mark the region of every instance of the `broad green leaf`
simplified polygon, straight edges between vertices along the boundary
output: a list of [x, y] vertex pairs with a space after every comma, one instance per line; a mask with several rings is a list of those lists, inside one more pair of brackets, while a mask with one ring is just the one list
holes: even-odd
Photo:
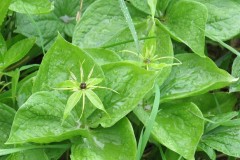
[[146, 14], [151, 14], [151, 12], [150, 8], [148, 4], [148, 0], [140, 0], [142, 1], [136, 0], [130, 0], [130, 3], [135, 7], [143, 12], [148, 13]]
[[87, 138], [80, 138], [80, 140], [76, 141], [74, 141], [74, 143], [71, 149], [71, 160], [103, 160], [110, 159], [112, 160], [117, 159], [128, 160], [132, 160], [136, 159], [136, 142], [133, 130], [131, 124], [127, 119], [128, 118], [124, 118], [117, 123], [113, 126], [109, 128], [99, 128], [92, 130]]
[[9, 106], [10, 106], [14, 105], [12, 104], [12, 100], [11, 97], [12, 99], [11, 95], [11, 91], [9, 90], [5, 92], [2, 92], [0, 95], [0, 99], [1, 103], [3, 103]]
[[225, 122], [229, 122], [232, 119], [238, 115], [238, 112], [233, 111], [231, 112], [226, 113], [222, 114], [220, 114], [210, 117], [206, 117], [208, 118], [213, 122], [215, 123], [207, 122], [205, 126], [205, 130], [204, 132], [206, 133], [212, 130], [225, 123]]
[[82, 50], [66, 41], [59, 35], [55, 43], [54, 44], [49, 50], [43, 60], [39, 69], [35, 82], [33, 89], [33, 93], [34, 92], [40, 91], [45, 90], [47, 91], [51, 89], [57, 87], [55, 88], [64, 87], [60, 85], [65, 82], [63, 81], [70, 80], [71, 76], [70, 72], [72, 72], [76, 77], [78, 82], [79, 81], [80, 83], [80, 63], [84, 63], [82, 65], [83, 67], [85, 80], [94, 65], [94, 68], [92, 77], [97, 78], [103, 78], [103, 73], [101, 69], [98, 65], [96, 65], [92, 58], [83, 52]]
[[157, 11], [161, 13], [159, 13], [160, 18], [162, 15], [162, 19], [163, 17], [166, 12], [166, 10], [169, 5], [171, 1], [172, 0], [160, 0], [159, 2], [158, 0], [157, 7]]
[[[127, 60], [138, 60], [138, 58], [136, 58], [137, 51], [136, 47], [135, 46], [133, 38], [130, 36], [129, 35], [131, 34], [129, 29], [127, 26], [126, 28], [120, 31], [111, 37], [111, 39], [110, 39], [103, 44], [103, 47], [112, 50], [120, 55], [122, 59]], [[148, 28], [148, 23], [145, 21], [142, 22], [137, 24], [136, 23], [135, 27], [137, 34], [138, 37], [141, 38], [145, 38], [149, 35], [148, 34], [146, 29]], [[145, 41], [141, 40], [139, 41], [140, 45], [141, 50]], [[136, 54], [130, 53], [123, 50], [125, 50], [135, 52]]]
[[[62, 34], [63, 35], [72, 36], [72, 33], [75, 26], [76, 22], [75, 18], [78, 10], [79, 10], [80, 2], [79, 0], [54, 0], [54, 9], [50, 13], [38, 15], [30, 15], [30, 16], [26, 14], [17, 14], [16, 21], [16, 25], [17, 27], [16, 32], [28, 37], [33, 37], [33, 36], [37, 38], [37, 43], [39, 46], [44, 45], [47, 50], [52, 44], [57, 36], [58, 32]], [[88, 1], [84, 1], [84, 8], [89, 5], [92, 1], [86, 0]], [[30, 2], [34, 3], [38, 3], [38, 1], [36, 2]]]
[[83, 15], [79, 23], [76, 25], [73, 36], [73, 43], [82, 48], [94, 48], [98, 47], [114, 35], [112, 34], [116, 33], [123, 28], [125, 28], [126, 24], [125, 19], [120, 8], [118, 1], [106, 0], [101, 0], [94, 2]]
[[[21, 160], [21, 159], [25, 160], [24, 158], [28, 157], [27, 159], [31, 159], [29, 157], [36, 157], [34, 158], [32, 159], [37, 159], [41, 157], [41, 158], [48, 159], [47, 155], [44, 151], [48, 150], [48, 153], [52, 153], [51, 152], [54, 154], [59, 153], [53, 150], [58, 149], [61, 153], [63, 149], [64, 150], [67, 150], [65, 149], [69, 148], [69, 144], [59, 144], [41, 145], [32, 145], [26, 144], [24, 145], [18, 145], [18, 147], [14, 148], [4, 149], [0, 149], [0, 155], [4, 155], [11, 154], [8, 158], [8, 160], [10, 159], [13, 160]], [[37, 156], [37, 158], [35, 155], [31, 154], [32, 152], [36, 154]], [[52, 154], [51, 157], [52, 159]]]
[[[10, 150], [9, 149], [9, 153], [10, 155], [5, 159], [8, 160], [26, 160], [30, 159], [37, 160], [37, 159], [44, 160], [58, 160], [61, 156], [66, 150], [68, 148], [52, 148], [55, 146], [51, 146], [51, 148], [43, 149], [37, 149], [26, 147], [14, 148]], [[42, 145], [42, 148], [44, 148], [44, 145]], [[11, 152], [13, 153], [10, 154], [10, 152]], [[0, 158], [2, 160], [1, 157]]]
[[209, 57], [202, 58], [197, 55], [193, 54], [184, 54], [180, 54], [175, 57], [180, 60], [182, 64], [177, 66], [173, 66], [172, 71], [170, 75], [163, 85], [161, 86], [162, 100], [163, 101], [193, 96], [205, 93], [211, 90], [218, 89], [229, 85], [237, 80], [237, 79], [228, 74], [226, 71], [220, 69], [215, 65], [213, 61], [208, 58]]
[[[196, 149], [200, 139], [203, 133], [204, 125], [204, 120], [200, 117], [203, 117], [201, 112], [195, 104], [191, 103], [182, 103], [174, 105], [164, 104], [160, 105], [160, 109], [157, 116], [152, 132], [152, 137], [155, 141], [164, 145], [168, 148], [181, 155], [186, 159], [193, 160]], [[141, 107], [138, 107], [133, 111], [145, 125], [150, 115]]]
[[[240, 57], [236, 57], [233, 63], [232, 68], [232, 76], [239, 78], [240, 76]], [[232, 84], [230, 87], [230, 92], [236, 92], [240, 91], [240, 80], [236, 81], [238, 82]]]
[[11, 0], [1, 0], [0, 3], [0, 27], [2, 25], [2, 21], [3, 22], [8, 10], [8, 8], [11, 2]]
[[201, 142], [200, 142], [198, 146], [198, 147], [208, 155], [211, 160], [216, 160], [216, 154], [214, 150], [212, 148], [205, 144]]
[[23, 151], [16, 153], [10, 155], [6, 160], [25, 160], [30, 159], [28, 160], [33, 159], [48, 160], [49, 160], [49, 159], [44, 151], [44, 149], [30, 149], [32, 150]]
[[[144, 0], [138, 1], [140, 0], [129, 0], [131, 4], [141, 11], [146, 13], [149, 14], [155, 13], [153, 10], [155, 9], [153, 8], [156, 8], [156, 12], [156, 16], [161, 19], [164, 15], [168, 6], [168, 4], [169, 4], [171, 0]], [[153, 5], [152, 6], [153, 9], [151, 9], [150, 5], [149, 7], [149, 3], [150, 1]], [[156, 5], [153, 3], [157, 3]], [[157, 2], [154, 2], [155, 1]]]
[[79, 124], [77, 114], [70, 114], [63, 124], [62, 119], [65, 106], [54, 94], [53, 92], [39, 92], [32, 95], [19, 109], [16, 114], [8, 141], [5, 143], [9, 144], [24, 143], [28, 142], [43, 143], [57, 142], [73, 137], [73, 136], [85, 134], [86, 130]]
[[9, 8], [11, 10], [15, 11], [15, 12], [31, 14], [36, 14], [47, 13], [53, 10], [53, 3], [52, 3], [48, 0], [39, 0], [35, 1], [29, 0], [12, 0], [12, 2]]
[[217, 92], [213, 93], [206, 93], [204, 94], [191, 97], [189, 97], [177, 100], [174, 100], [173, 103], [192, 102], [197, 105], [202, 112], [203, 114], [210, 115], [220, 114], [222, 113], [231, 112], [236, 104], [237, 100], [237, 98], [235, 94], [231, 94], [226, 92]]
[[26, 102], [26, 101], [32, 94], [32, 89], [34, 80], [37, 72], [35, 72], [27, 76], [22, 80], [18, 83], [18, 86], [16, 98], [18, 106], [19, 107]]
[[[102, 46], [113, 37], [120, 32], [126, 28], [128, 28], [127, 25], [126, 21], [123, 15], [118, 1], [108, 0], [99, 0], [94, 2], [91, 6], [89, 6], [85, 13], [83, 15], [79, 23], [76, 25], [73, 36], [73, 43], [78, 46], [82, 48], [96, 48]], [[129, 5], [128, 4], [128, 8], [133, 19], [134, 20], [135, 15], [138, 15], [140, 19], [141, 18], [141, 14], [137, 12], [134, 8]]]
[[11, 128], [12, 124], [15, 114], [15, 110], [14, 110], [8, 106], [2, 103], [0, 103], [0, 149], [6, 148], [7, 147], [3, 144], [7, 141]]
[[14, 63], [22, 59], [22, 58], [26, 56], [29, 51], [33, 46], [35, 42], [35, 39], [33, 38], [28, 38], [30, 39], [26, 39], [19, 41], [12, 46], [4, 55], [4, 65], [3, 67], [5, 68]]
[[[169, 149], [166, 149], [165, 154], [164, 153], [166, 160], [179, 160], [180, 155], [173, 151]], [[180, 160], [181, 160], [181, 159], [180, 158]]]
[[178, 1], [169, 7], [164, 18], [165, 20], [162, 24], [168, 29], [166, 29], [173, 37], [174, 38], [182, 42], [192, 49], [193, 52], [200, 55], [200, 56], [204, 56], [205, 35], [204, 30], [205, 32], [205, 26], [207, 19], [207, 10], [205, 6], [200, 3], [188, 0], [180, 0], [182, 1]]
[[7, 46], [3, 36], [2, 35], [1, 33], [0, 35], [0, 54], [3, 55], [7, 50]]
[[118, 92], [119, 94], [108, 90], [104, 99], [103, 103], [107, 112], [110, 116], [110, 117], [104, 113], [99, 112], [101, 111], [96, 110], [94, 114], [89, 117], [89, 121], [90, 125], [96, 126], [100, 124], [104, 127], [109, 127], [113, 125], [125, 116], [134, 109], [148, 91], [150, 91], [154, 84], [155, 76], [154, 72], [147, 71], [132, 64], [124, 62], [118, 63], [113, 63], [102, 66], [106, 79], [107, 87], [112, 89]]
[[239, 126], [240, 124], [240, 119], [238, 118], [236, 119], [235, 119], [227, 121], [221, 123], [222, 126]]
[[[171, 40], [170, 35], [160, 28], [159, 27], [159, 22], [157, 19], [156, 24], [156, 29], [155, 34], [157, 35], [156, 44], [156, 50], [155, 55], [157, 55], [161, 58], [165, 57], [169, 57], [168, 58], [160, 60], [159, 63], [163, 63], [171, 65], [174, 61], [173, 57], [174, 57], [173, 49], [173, 45]], [[160, 72], [157, 78], [158, 84], [160, 87], [162, 84], [169, 75], [172, 67], [170, 66], [171, 67], [167, 67], [160, 70], [157, 72]]]
[[[159, 27], [160, 23], [157, 19], [156, 24], [155, 31], [153, 35], [157, 35], [152, 37], [149, 34], [149, 27], [153, 25], [151, 21], [147, 21], [140, 23], [136, 25], [135, 26], [139, 38], [145, 38], [140, 41], [140, 47], [141, 47], [143, 52], [144, 52], [146, 47], [146, 43], [152, 44], [152, 42], [156, 43], [156, 48], [155, 55], [157, 55], [160, 57], [169, 57], [168, 59], [164, 59], [163, 62], [170, 64], [173, 62], [173, 48], [171, 40], [169, 34]], [[115, 51], [116, 53], [117, 51], [122, 58], [122, 59], [139, 61], [139, 57], [137, 57], [136, 58], [137, 51], [133, 41], [130, 37], [129, 39], [130, 30], [126, 29], [119, 33], [110, 40], [106, 42], [105, 47]], [[130, 52], [128, 51], [135, 52], [136, 54], [132, 53], [128, 53]]]
[[[144, 51], [144, 44], [149, 43], [151, 44], [152, 39], [157, 39], [156, 40], [156, 48], [155, 55], [159, 56], [160, 57], [168, 57], [167, 59], [163, 59], [159, 61], [159, 63], [161, 62], [172, 65], [173, 61], [173, 48], [171, 40], [169, 34], [159, 27], [159, 21], [156, 21], [156, 26], [155, 33], [157, 36], [156, 38], [154, 37], [151, 39], [147, 39], [140, 41], [140, 45], [143, 49], [142, 50]], [[123, 58], [121, 59], [139, 61], [139, 57], [137, 57], [132, 53], [124, 52], [124, 50], [128, 50], [133, 52], [137, 52], [135, 48], [135, 46], [133, 42], [129, 42], [129, 37], [130, 32], [127, 28], [125, 30], [113, 37], [110, 41], [105, 44], [109, 45], [109, 49], [111, 49], [117, 52], [123, 52], [118, 54]], [[150, 21], [150, 23], [146, 22], [142, 22], [142, 23], [136, 25], [135, 27], [137, 31], [138, 35], [138, 37], [148, 37], [148, 31], [145, 29], [149, 27], [148, 26], [152, 25]], [[160, 70], [158, 71], [160, 72], [158, 78], [158, 84], [161, 85], [170, 72], [171, 71], [171, 67], [167, 67]], [[122, 43], [121, 45], [121, 42], [127, 42], [129, 43]], [[114, 45], [114, 44], [118, 44], [119, 45]]]
[[91, 56], [98, 65], [102, 65], [114, 62], [118, 62], [122, 60], [121, 59], [119, 55], [118, 55], [114, 52], [106, 49], [98, 48], [95, 48], [91, 49], [84, 49], [84, 50], [87, 54]]
[[12, 74], [11, 79], [11, 92], [13, 104], [14, 108], [16, 105], [16, 98], [18, 83], [20, 75], [20, 70], [18, 69], [15, 70], [10, 72]]
[[59, 160], [60, 158], [64, 153], [65, 151], [66, 153], [67, 148], [61, 148], [63, 149], [57, 148], [58, 149], [55, 148], [53, 149], [45, 149], [45, 152], [50, 160]]
[[240, 16], [240, 1], [236, 0], [231, 0], [223, 1], [219, 2], [218, 0], [194, 0], [200, 2], [206, 6], [208, 10], [208, 18], [206, 26], [206, 32], [212, 36], [218, 39], [223, 41], [228, 40], [235, 36], [239, 34], [240, 28], [240, 20], [239, 22]]
[[216, 150], [228, 155], [240, 158], [240, 154], [239, 150], [240, 146], [240, 126], [230, 126], [226, 127], [222, 126], [213, 130], [202, 137], [202, 142]]
[[3, 58], [4, 54], [7, 50], [7, 46], [5, 41], [1, 33], [0, 36], [0, 66], [3, 66], [4, 60]]
[[66, 106], [64, 110], [63, 119], [64, 120], [68, 117], [73, 108], [74, 108], [81, 98], [83, 93], [82, 91], [77, 91], [75, 92], [68, 98]]
[[[80, 77], [80, 63], [82, 63], [84, 74], [84, 81], [86, 81], [89, 74], [94, 65], [93, 75], [92, 73], [92, 78], [100, 78], [104, 80], [104, 76], [102, 71], [100, 67], [96, 64], [92, 58], [86, 54], [80, 49], [78, 47], [71, 44], [66, 41], [59, 35], [56, 41], [44, 57], [38, 72], [33, 88], [33, 93], [39, 91], [47, 91], [54, 90], [59, 93], [59, 98], [66, 104], [68, 98], [72, 92], [58, 90], [53, 88], [60, 88], [57, 86], [67, 80], [71, 80], [71, 71], [76, 77], [79, 84], [81, 80]], [[93, 105], [89, 102], [86, 103], [87, 108], [84, 112], [84, 116], [89, 116], [96, 108], [92, 106]], [[94, 90], [100, 96], [98, 97], [103, 98], [105, 94], [105, 90], [99, 89]], [[82, 103], [78, 105], [76, 110], [80, 112]], [[104, 86], [104, 81], [98, 85]]]

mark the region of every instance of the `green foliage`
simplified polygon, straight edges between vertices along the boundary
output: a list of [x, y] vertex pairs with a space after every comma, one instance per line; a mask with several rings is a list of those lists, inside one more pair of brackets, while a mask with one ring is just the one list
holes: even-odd
[[204, 51], [205, 39], [204, 35], [205, 26], [207, 18], [207, 11], [205, 6], [200, 4], [193, 1], [185, 0], [181, 0], [176, 2], [166, 11], [166, 15], [163, 18], [163, 25], [165, 24], [169, 33], [177, 40], [184, 43], [189, 47], [191, 48], [193, 52], [202, 56], [204, 56]]
[[208, 58], [201, 58], [196, 55], [192, 54], [180, 54], [175, 57], [182, 62], [182, 65], [174, 66], [170, 75], [167, 81], [161, 86], [162, 94], [162, 101], [192, 96], [208, 92], [210, 90], [221, 88], [228, 85], [237, 80], [237, 79], [233, 77], [225, 71], [220, 69]]
[[204, 135], [204, 138], [202, 139], [203, 143], [204, 143], [213, 148], [228, 155], [236, 157], [239, 157], [239, 147], [240, 143], [239, 138], [240, 140], [239, 126], [221, 126], [223, 127], [218, 127], [218, 128], [213, 130], [211, 133]]
[[218, 2], [220, 1], [214, 0], [209, 1], [207, 0], [195, 0], [203, 4], [207, 7], [209, 15], [208, 18], [206, 26], [206, 32], [220, 40], [228, 40], [235, 36], [239, 34], [240, 25], [238, 20], [240, 15], [239, 16], [240, 8], [240, 2], [236, 0], [221, 1], [221, 3]]
[[0, 124], [1, 129], [0, 130], [1, 134], [0, 141], [0, 145], [1, 149], [7, 147], [4, 144], [6, 141], [9, 135], [11, 127], [15, 113], [15, 111], [13, 109], [6, 105], [1, 103], [0, 105], [0, 109], [1, 113], [0, 111], [1, 116], [0, 117], [1, 118], [0, 121], [1, 126]]
[[14, 11], [19, 13], [36, 14], [46, 13], [50, 12], [53, 8], [52, 3], [47, 0], [40, 0], [36, 1], [26, 0], [13, 0], [9, 8], [10, 9]]
[[3, 63], [0, 67], [1, 70], [5, 69], [12, 64], [13, 64], [25, 57], [34, 44], [35, 43], [35, 39], [33, 38], [29, 39], [26, 39], [19, 41], [12, 46], [11, 47], [9, 50], [2, 54], [2, 57], [1, 62]]
[[[45, 47], [47, 50], [54, 41], [57, 36], [58, 32], [65, 36], [65, 37], [70, 36], [72, 36], [72, 34], [74, 27], [76, 23], [75, 17], [77, 13], [79, 6], [79, 1], [75, 0], [54, 0], [54, 10], [53, 10], [49, 12], [50, 13], [33, 15], [29, 16], [28, 13], [26, 14], [17, 13], [16, 19], [16, 23], [17, 27], [16, 32], [28, 37], [36, 37], [37, 39], [37, 43], [40, 47], [42, 42]], [[39, 3], [39, 1], [36, 2]]]
[[11, 2], [11, 0], [3, 0], [5, 1], [1, 1], [0, 4], [0, 26], [1, 26], [4, 19], [8, 10], [8, 8]]
[[121, 120], [115, 125], [109, 128], [104, 129], [104, 128], [95, 129], [95, 130], [89, 132], [89, 136], [85, 138], [80, 137], [75, 139], [73, 145], [71, 149], [72, 153], [71, 155], [71, 159], [76, 160], [80, 160], [85, 159], [94, 160], [99, 159], [97, 160], [114, 159], [135, 159], [136, 157], [136, 142], [134, 136], [133, 130], [131, 124], [127, 119], [128, 118], [124, 118]]
[[[83, 15], [80, 22], [76, 25], [73, 36], [73, 43], [76, 45], [80, 46], [82, 48], [95, 48], [103, 46], [108, 41], [115, 35], [120, 32], [126, 28], [128, 29], [128, 27], [124, 16], [120, 7], [120, 5], [118, 2], [110, 0], [101, 0], [94, 2], [86, 11]], [[140, 13], [130, 5], [130, 12], [131, 16], [134, 15], [138, 15], [138, 17]], [[81, 27], [81, 26], [85, 26], [86, 27]]]
[[118, 92], [119, 94], [114, 93], [110, 91], [107, 93], [103, 101], [105, 107], [106, 105], [106, 110], [110, 117], [105, 114], [103, 115], [96, 110], [89, 118], [89, 123], [95, 126], [100, 124], [104, 127], [108, 127], [113, 125], [122, 118], [132, 111], [141, 100], [144, 96], [146, 94], [150, 91], [153, 86], [154, 80], [156, 76], [153, 72], [149, 72], [134, 65], [130, 63], [124, 62], [119, 62], [117, 63], [113, 63], [105, 65], [102, 68], [104, 72], [106, 78], [106, 82], [109, 88], [111, 88]]
[[[204, 120], [200, 118], [203, 116], [197, 106], [191, 103], [184, 103], [180, 104], [172, 105], [164, 104], [162, 109], [160, 105], [160, 110], [156, 118], [152, 132], [152, 138], [155, 143], [160, 143], [164, 145], [170, 149], [178, 153], [187, 159], [193, 159], [196, 148], [203, 132], [204, 124]], [[142, 108], [138, 107], [134, 111], [138, 118], [145, 124], [148, 118], [148, 114]], [[181, 145], [184, 144], [184, 147]]]
[[129, 0], [40, 0], [36, 1], [26, 0], [1, 0], [0, 5], [0, 145], [0, 160], [24, 160], [28, 159], [53, 160], [64, 159], [80, 160], [84, 159], [97, 160], [111, 160], [120, 159], [129, 160], [152, 159], [173, 160], [216, 159], [223, 155], [225, 159], [240, 158], [240, 136], [239, 101], [240, 81], [239, 36], [240, 32], [239, 27], [240, 3], [236, 0]]
[[[232, 70], [232, 75], [238, 77], [240, 77], [240, 58], [238, 57], [236, 57], [233, 63]], [[235, 92], [240, 91], [240, 87], [239, 83], [240, 85], [240, 80], [238, 80], [238, 81], [230, 86], [230, 90], [231, 92]]]

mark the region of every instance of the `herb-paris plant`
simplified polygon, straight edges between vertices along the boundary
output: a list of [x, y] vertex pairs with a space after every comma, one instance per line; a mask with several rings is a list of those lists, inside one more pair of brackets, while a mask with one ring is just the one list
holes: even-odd
[[[153, 160], [158, 159], [168, 160], [183, 159], [191, 160], [198, 159], [219, 159], [219, 157], [236, 159], [240, 157], [239, 151], [240, 143], [238, 99], [239, 89], [239, 58], [229, 53], [239, 54], [235, 42], [239, 35], [238, 18], [240, 14], [238, 1], [194, 0], [83, 0], [38, 0], [37, 2], [25, 0], [0, 1], [0, 114], [0, 160], [22, 160], [35, 159], [54, 160], [63, 159], [80, 160], [84, 159], [97, 160], [110, 160], [121, 159], [128, 160], [149, 159]], [[212, 50], [221, 51], [213, 54]], [[225, 49], [219, 49], [222, 45]]]

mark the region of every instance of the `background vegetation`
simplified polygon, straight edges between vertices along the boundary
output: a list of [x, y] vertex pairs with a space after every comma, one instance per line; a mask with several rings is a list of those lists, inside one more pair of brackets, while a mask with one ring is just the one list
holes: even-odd
[[235, 0], [96, 0], [0, 0], [0, 133], [0, 160], [54, 160], [61, 159], [84, 160], [113, 160], [117, 159], [132, 160], [138, 159], [151, 160], [159, 159], [166, 160], [209, 160], [222, 159], [235, 160], [240, 157], [240, 121], [239, 117], [240, 65], [239, 51], [240, 45], [239, 37], [240, 31], [240, 1]]

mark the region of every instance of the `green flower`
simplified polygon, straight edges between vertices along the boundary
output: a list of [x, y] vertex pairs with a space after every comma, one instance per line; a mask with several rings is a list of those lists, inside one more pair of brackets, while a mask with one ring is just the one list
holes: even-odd
[[87, 77], [86, 81], [84, 81], [84, 73], [82, 65], [84, 63], [81, 63], [80, 66], [80, 78], [81, 82], [78, 82], [76, 77], [70, 70], [70, 76], [71, 76], [70, 80], [67, 80], [60, 83], [57, 85], [61, 88], [56, 88], [54, 89], [63, 90], [69, 90], [74, 92], [68, 99], [64, 112], [63, 117], [63, 121], [66, 119], [72, 110], [80, 100], [82, 97], [82, 111], [80, 116], [80, 120], [82, 116], [85, 108], [85, 103], [87, 97], [91, 103], [97, 108], [103, 111], [107, 114], [108, 114], [104, 107], [103, 103], [102, 102], [98, 96], [93, 90], [97, 88], [106, 89], [110, 90], [116, 93], [118, 93], [117, 92], [109, 88], [101, 86], [99, 86], [97, 85], [103, 81], [103, 79], [101, 78], [91, 78], [94, 69], [94, 65], [92, 68]]

